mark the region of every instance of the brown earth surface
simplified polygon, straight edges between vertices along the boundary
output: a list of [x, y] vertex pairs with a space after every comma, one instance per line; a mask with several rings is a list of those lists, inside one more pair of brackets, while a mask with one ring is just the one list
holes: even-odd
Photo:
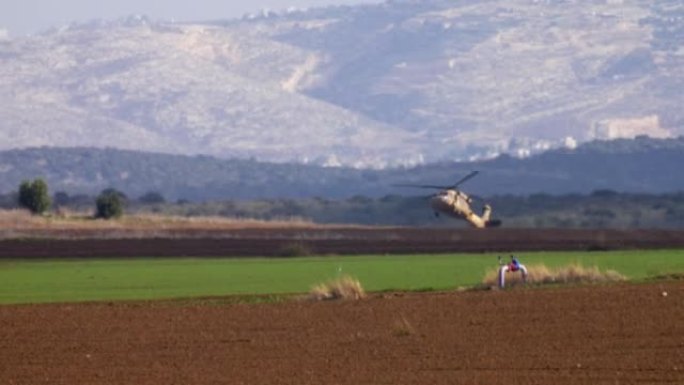
[[221, 300], [0, 306], [0, 384], [408, 384], [684, 384], [684, 281], [606, 286], [439, 293], [380, 293], [363, 300], [344, 302], [309, 302], [297, 301], [269, 304], [229, 304]]
[[94, 231], [56, 230], [25, 231], [13, 238], [0, 239], [0, 258], [69, 258], [158, 256], [162, 257], [203, 256], [283, 256], [299, 254], [341, 254], [430, 253], [530, 251], [539, 250], [604, 250], [684, 248], [684, 230], [552, 229], [455, 229], [419, 228], [301, 227], [293, 228], [283, 227], [266, 229], [250, 228], [226, 230], [178, 230], [168, 229], [145, 232], [119, 229], [113, 232], [98, 230]]

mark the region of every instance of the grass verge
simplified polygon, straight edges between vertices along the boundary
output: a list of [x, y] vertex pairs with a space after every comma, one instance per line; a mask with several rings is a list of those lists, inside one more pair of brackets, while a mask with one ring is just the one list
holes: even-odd
[[[496, 254], [457, 254], [447, 255], [358, 256], [350, 257], [318, 257], [267, 259], [151, 259], [52, 261], [0, 261], [0, 304], [158, 299], [256, 295], [279, 295], [307, 293], [313, 285], [348, 274], [362, 282], [366, 292], [390, 291], [412, 291], [427, 288], [434, 290], [450, 290], [460, 287], [474, 287], [481, 283], [486, 272], [498, 266]], [[649, 277], [682, 274], [684, 270], [684, 250], [528, 253], [518, 255], [522, 264], [529, 266], [543, 264], [551, 269], [572, 264], [597, 267], [602, 270], [614, 270], [631, 280], [644, 280]]]

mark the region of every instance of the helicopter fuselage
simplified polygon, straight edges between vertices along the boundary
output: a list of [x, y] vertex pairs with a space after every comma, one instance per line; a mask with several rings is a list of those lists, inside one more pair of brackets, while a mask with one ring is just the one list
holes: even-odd
[[462, 218], [466, 218], [473, 213], [470, 206], [471, 200], [467, 195], [460, 191], [448, 189], [440, 192], [434, 195], [430, 200], [430, 204], [433, 210], [437, 213], [441, 213], [455, 217]]
[[486, 204], [481, 217], [474, 213], [471, 207], [472, 199], [467, 195], [459, 190], [447, 189], [435, 194], [430, 200], [430, 204], [435, 213], [442, 213], [454, 217], [463, 219], [470, 223], [474, 228], [484, 228], [488, 226], [491, 208]]

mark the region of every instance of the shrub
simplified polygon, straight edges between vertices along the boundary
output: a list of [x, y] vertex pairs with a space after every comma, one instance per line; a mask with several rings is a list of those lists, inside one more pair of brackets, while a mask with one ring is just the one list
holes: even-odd
[[[528, 284], [544, 284], [567, 283], [590, 283], [613, 282], [624, 281], [626, 278], [618, 272], [611, 270], [601, 272], [596, 266], [587, 268], [577, 264], [551, 269], [542, 264], [527, 267], [528, 272], [527, 281]], [[487, 272], [483, 280], [483, 284], [487, 286], [498, 286], [498, 269]], [[512, 286], [517, 285], [522, 283], [522, 275], [517, 271], [516, 273], [509, 273], [506, 277], [506, 286]]]
[[48, 187], [46, 182], [42, 179], [38, 178], [33, 181], [23, 181], [20, 185], [18, 198], [20, 206], [28, 209], [35, 214], [42, 214], [49, 209], [51, 202], [48, 192]]
[[365, 297], [365, 292], [359, 281], [349, 276], [342, 276], [342, 277], [320, 284], [313, 286], [309, 294], [309, 298], [313, 300], [324, 300], [347, 299], [352, 299], [357, 300]]
[[98, 197], [96, 201], [96, 212], [95, 217], [105, 219], [117, 218], [123, 216], [123, 210], [125, 195], [113, 189], [106, 189]]

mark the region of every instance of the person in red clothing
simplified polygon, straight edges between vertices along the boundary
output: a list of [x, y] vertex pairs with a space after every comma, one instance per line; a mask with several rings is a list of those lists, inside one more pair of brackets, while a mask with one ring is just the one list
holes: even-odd
[[511, 262], [508, 264], [509, 268], [509, 271], [514, 272], [520, 270], [520, 264], [516, 257], [514, 255], [510, 255]]

